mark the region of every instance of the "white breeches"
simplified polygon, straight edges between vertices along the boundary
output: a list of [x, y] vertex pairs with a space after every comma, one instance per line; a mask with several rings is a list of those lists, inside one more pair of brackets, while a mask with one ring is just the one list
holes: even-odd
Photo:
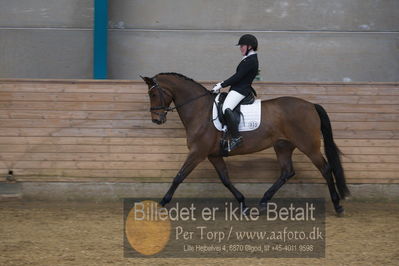
[[223, 110], [223, 115], [225, 112], [225, 110], [229, 108], [229, 109], [233, 110], [240, 102], [242, 100], [246, 97], [245, 96], [237, 92], [238, 91], [231, 90], [228, 94], [224, 102], [222, 110]]

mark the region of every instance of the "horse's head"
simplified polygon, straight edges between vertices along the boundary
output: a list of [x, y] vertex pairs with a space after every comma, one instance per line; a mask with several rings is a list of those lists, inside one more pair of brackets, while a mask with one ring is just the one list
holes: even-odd
[[161, 87], [155, 78], [141, 77], [145, 82], [148, 86], [148, 94], [150, 98], [150, 109], [152, 121], [157, 124], [161, 124], [165, 123], [167, 119], [166, 117], [167, 113], [171, 110], [170, 105], [173, 99], [173, 97], [170, 92], [166, 89]]

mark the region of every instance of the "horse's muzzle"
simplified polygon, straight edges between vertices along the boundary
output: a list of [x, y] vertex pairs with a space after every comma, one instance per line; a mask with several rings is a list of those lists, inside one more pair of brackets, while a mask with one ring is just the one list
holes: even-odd
[[160, 120], [156, 119], [152, 119], [152, 122], [156, 124], [160, 125], [164, 123], [165, 123], [165, 119]]

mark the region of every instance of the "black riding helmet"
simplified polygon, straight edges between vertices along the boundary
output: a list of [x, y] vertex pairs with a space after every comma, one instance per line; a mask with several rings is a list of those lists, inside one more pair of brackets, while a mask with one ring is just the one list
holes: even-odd
[[257, 38], [254, 36], [250, 34], [246, 34], [242, 36], [241, 36], [237, 45], [249, 45], [254, 49], [252, 50], [257, 51], [258, 43]]

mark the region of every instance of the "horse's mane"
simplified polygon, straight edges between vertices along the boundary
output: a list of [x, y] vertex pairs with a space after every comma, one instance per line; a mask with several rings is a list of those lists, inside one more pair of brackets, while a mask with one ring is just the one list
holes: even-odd
[[155, 76], [163, 75], [174, 76], [175, 76], [185, 80], [187, 80], [196, 84], [206, 90], [207, 90], [203, 85], [196, 81], [182, 74], [173, 72], [162, 72], [164, 73], [160, 73]]

